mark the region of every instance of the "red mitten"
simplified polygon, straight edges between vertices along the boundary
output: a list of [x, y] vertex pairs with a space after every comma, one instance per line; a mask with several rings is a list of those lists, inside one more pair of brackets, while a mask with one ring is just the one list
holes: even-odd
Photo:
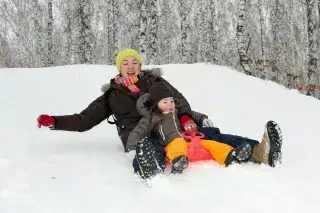
[[54, 127], [55, 123], [55, 121], [53, 117], [49, 115], [43, 114], [39, 116], [37, 120], [37, 124], [40, 129], [41, 127], [42, 126], [47, 127], [52, 128], [50, 127]]
[[197, 125], [195, 123], [191, 118], [191, 117], [185, 114], [183, 115], [182, 115], [180, 119], [180, 123], [183, 128], [187, 134], [191, 136], [195, 136], [198, 131], [197, 129]]

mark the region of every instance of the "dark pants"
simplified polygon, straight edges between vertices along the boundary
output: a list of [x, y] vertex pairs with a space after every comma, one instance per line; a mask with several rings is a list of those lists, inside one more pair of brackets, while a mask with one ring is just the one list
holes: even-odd
[[[239, 147], [241, 144], [245, 143], [249, 143], [253, 146], [254, 146], [259, 143], [258, 141], [251, 139], [235, 135], [227, 134], [222, 134], [218, 128], [212, 127], [198, 127], [198, 131], [204, 134], [205, 136], [204, 140], [205, 139], [210, 140], [214, 140], [222, 143], [227, 144], [235, 148]], [[164, 148], [159, 142], [159, 140], [154, 137], [150, 137], [149, 140], [151, 140], [154, 146], [155, 150], [155, 157], [157, 161], [161, 168], [165, 169], [166, 160], [165, 162], [166, 154]], [[140, 168], [136, 156], [133, 160], [133, 165], [134, 171], [135, 173], [139, 173]]]
[[210, 140], [215, 140], [215, 141], [230, 145], [231, 146], [234, 148], [236, 148], [243, 144], [244, 143], [249, 143], [253, 148], [256, 144], [260, 143], [258, 141], [248, 138], [235, 135], [227, 134], [222, 134], [219, 129], [220, 128], [210, 127], [198, 127], [198, 131], [204, 134], [205, 136], [204, 140], [205, 139]]

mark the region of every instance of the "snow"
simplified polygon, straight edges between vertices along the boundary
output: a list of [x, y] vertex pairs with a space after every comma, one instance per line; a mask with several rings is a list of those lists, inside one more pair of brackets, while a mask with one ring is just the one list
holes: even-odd
[[35, 69], [0, 69], [0, 213], [61, 213], [114, 212], [118, 213], [173, 212], [193, 213], [198, 212], [249, 213], [280, 212], [320, 212], [318, 197], [320, 186], [319, 158], [318, 151], [320, 146], [318, 136], [320, 124], [320, 101], [300, 94], [294, 90], [289, 90], [275, 83], [251, 77], [225, 67], [205, 64], [191, 65], [163, 65], [164, 77], [168, 80], [185, 95], [195, 110], [208, 114], [215, 124], [225, 133], [237, 134], [260, 140], [266, 120], [276, 120], [282, 129], [284, 139], [283, 150], [283, 164], [276, 168], [260, 165], [235, 165], [225, 168], [214, 162], [194, 163], [181, 175], [166, 175], [157, 177], [148, 185], [133, 173], [131, 163], [132, 155], [124, 153], [120, 140], [117, 135], [115, 127], [104, 122], [87, 132], [74, 132], [54, 131], [44, 128], [37, 128], [36, 119], [39, 114], [46, 113], [53, 115], [71, 114], [79, 112], [100, 94], [101, 85], [105, 83], [117, 73], [115, 66], [93, 65], [80, 65]]

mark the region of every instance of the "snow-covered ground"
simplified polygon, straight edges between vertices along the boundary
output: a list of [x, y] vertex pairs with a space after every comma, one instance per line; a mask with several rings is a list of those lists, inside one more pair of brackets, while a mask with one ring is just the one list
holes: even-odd
[[71, 114], [79, 112], [101, 94], [100, 87], [117, 73], [114, 66], [89, 66], [85, 65], [69, 66], [41, 69], [0, 69], [0, 213], [7, 213], [122, 213], [178, 212], [189, 213], [202, 212], [263, 213], [320, 212], [319, 194], [320, 188], [319, 158], [320, 101], [300, 94], [296, 91], [287, 89], [272, 82], [260, 80], [229, 69], [225, 67], [201, 64], [193, 65], [171, 65], [161, 66], [164, 70], [164, 77], [168, 80], [185, 95], [195, 110], [206, 113], [224, 133], [238, 134], [260, 140], [265, 122], [271, 119], [277, 121], [282, 129], [284, 139], [283, 150], [283, 163], [280, 167], [272, 168], [261, 165], [234, 165], [226, 169], [213, 162], [192, 164], [182, 175], [157, 177], [148, 188], [142, 180], [133, 174], [131, 163], [132, 156], [125, 154], [115, 128], [106, 121], [89, 131], [81, 133], [75, 132], [52, 131], [44, 128], [37, 128], [36, 119], [39, 114], [46, 113], [53, 115]]

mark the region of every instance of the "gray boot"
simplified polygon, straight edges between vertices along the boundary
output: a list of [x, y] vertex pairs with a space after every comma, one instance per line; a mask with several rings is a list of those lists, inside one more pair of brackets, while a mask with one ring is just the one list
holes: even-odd
[[239, 164], [248, 162], [249, 161], [252, 154], [252, 146], [249, 144], [251, 143], [244, 143], [238, 147], [230, 152], [227, 157], [225, 161], [225, 163], [226, 167], [230, 166], [230, 165], [235, 163]]
[[266, 164], [274, 168], [276, 164], [281, 164], [282, 162], [282, 154], [281, 150], [282, 144], [282, 134], [280, 128], [276, 122], [272, 121], [268, 121], [265, 126], [265, 131], [262, 138], [262, 141], [253, 148], [252, 159], [253, 157], [253, 162], [258, 163]]
[[143, 139], [137, 142], [136, 151], [137, 162], [138, 162], [140, 170], [139, 171], [140, 176], [145, 179], [148, 179], [153, 177], [160, 173], [162, 173], [162, 169], [157, 160], [155, 156], [155, 149], [153, 145], [149, 139], [147, 138], [143, 138]]
[[182, 173], [184, 169], [188, 167], [188, 160], [186, 156], [182, 155], [182, 156], [177, 157], [172, 160], [172, 171], [170, 171], [174, 174], [178, 174], [176, 173], [180, 174]]

